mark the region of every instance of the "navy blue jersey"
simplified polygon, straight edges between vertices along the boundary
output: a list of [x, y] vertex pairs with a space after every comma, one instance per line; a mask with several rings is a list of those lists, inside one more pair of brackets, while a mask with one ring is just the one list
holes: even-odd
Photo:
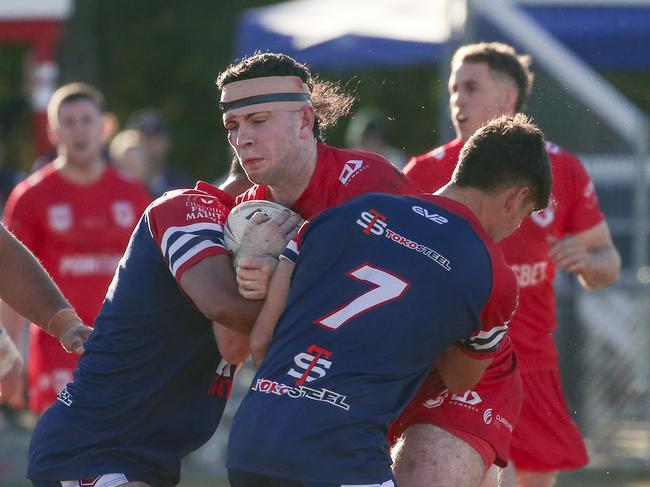
[[228, 468], [309, 482], [356, 484], [380, 483], [392, 477], [386, 439], [388, 424], [399, 415], [426, 376], [440, 352], [451, 344], [460, 343], [472, 354], [485, 358], [494, 353], [505, 333], [516, 304], [516, 280], [493, 242], [484, 233], [476, 217], [465, 206], [438, 196], [417, 197], [368, 194], [328, 210], [308, 224], [283, 255], [296, 261], [287, 302], [267, 353], [235, 417], [229, 440]]
[[57, 402], [41, 418], [32, 436], [29, 454], [28, 479], [63, 480], [80, 479], [107, 473], [125, 473], [129, 479], [146, 481], [158, 487], [178, 484], [181, 458], [207, 441], [218, 426], [227, 398], [233, 367], [220, 360], [210, 320], [200, 313], [183, 293], [179, 283], [183, 272], [205, 257], [227, 253], [223, 241], [222, 227], [232, 202], [228, 195], [205, 183], [198, 183], [196, 189], [173, 191], [155, 201], [146, 211], [136, 227], [115, 275], [73, 379], [59, 394]]

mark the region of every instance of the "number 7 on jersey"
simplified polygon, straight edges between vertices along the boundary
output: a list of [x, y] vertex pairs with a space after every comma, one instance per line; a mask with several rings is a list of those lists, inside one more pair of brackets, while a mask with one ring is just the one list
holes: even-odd
[[348, 277], [370, 284], [373, 288], [362, 294], [350, 302], [316, 321], [317, 325], [333, 330], [337, 329], [353, 318], [370, 310], [401, 298], [411, 284], [389, 272], [366, 263], [348, 273]]

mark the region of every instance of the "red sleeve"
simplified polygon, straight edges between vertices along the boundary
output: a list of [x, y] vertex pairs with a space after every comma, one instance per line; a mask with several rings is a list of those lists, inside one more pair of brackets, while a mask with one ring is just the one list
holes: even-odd
[[499, 353], [499, 346], [505, 337], [508, 330], [508, 326], [516, 310], [518, 302], [518, 289], [515, 275], [508, 265], [498, 249], [492, 249], [493, 277], [493, 286], [491, 294], [480, 315], [481, 323], [481, 328], [468, 338], [461, 341], [464, 351], [470, 356], [477, 359], [491, 358]]
[[403, 173], [412, 181], [416, 182], [423, 191], [428, 192], [435, 192], [450, 181], [457, 162], [460, 145], [444, 146], [435, 149], [425, 154], [411, 158], [407, 166], [403, 169]]
[[37, 211], [32, 197], [32, 193], [27, 191], [28, 187], [24, 181], [18, 185], [11, 193], [7, 201], [4, 211], [3, 217], [5, 225], [15, 236], [19, 240], [27, 247], [31, 250], [35, 251], [37, 243], [41, 241], [39, 230], [38, 216], [42, 213]]
[[431, 171], [430, 164], [421, 156], [416, 157], [412, 157], [402, 170], [403, 174], [407, 176], [413, 182], [419, 181], [420, 186], [423, 186], [423, 189], [428, 191], [428, 182], [431, 176]]
[[230, 210], [222, 200], [214, 196], [190, 191], [174, 192], [159, 199], [150, 207], [148, 217], [150, 230], [172, 274], [179, 283], [182, 275], [185, 271], [203, 259], [210, 256], [229, 253], [225, 246], [223, 238], [223, 226]]
[[578, 159], [566, 152], [562, 151], [561, 156], [561, 166], [555, 169], [570, 172], [570, 177], [566, 178], [569, 185], [566, 190], [571, 193], [567, 195], [566, 201], [571, 202], [568, 211], [566, 231], [570, 233], [578, 233], [586, 230], [598, 224], [604, 220], [604, 216], [600, 208], [594, 184], [583, 165]]
[[[341, 193], [340, 202], [346, 201], [356, 196], [373, 192], [408, 195], [421, 193], [419, 186], [405, 176], [396, 168], [386, 160], [375, 154], [372, 154], [372, 158], [366, 156], [367, 169], [365, 169], [361, 163], [358, 174], [352, 174], [340, 189]], [[346, 177], [343, 172], [339, 179]], [[348, 163], [353, 162], [358, 161], [348, 161]], [[360, 159], [358, 162], [363, 163]]]

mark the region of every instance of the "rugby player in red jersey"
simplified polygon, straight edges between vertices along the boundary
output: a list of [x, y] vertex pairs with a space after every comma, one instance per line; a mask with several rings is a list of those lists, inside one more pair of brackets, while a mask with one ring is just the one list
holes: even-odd
[[[217, 85], [221, 92], [221, 108], [229, 142], [253, 186], [237, 198], [237, 204], [247, 200], [264, 199], [271, 200], [290, 208], [306, 219], [326, 209], [365, 193], [376, 192], [399, 194], [411, 194], [419, 192], [419, 188], [380, 155], [363, 151], [339, 149], [323, 143], [322, 131], [348, 113], [354, 100], [335, 84], [317, 79], [306, 66], [286, 55], [277, 53], [262, 53], [250, 56], [227, 67], [217, 78]], [[251, 261], [243, 259], [239, 261], [238, 277], [245, 297], [258, 298], [265, 296], [265, 289], [259, 289], [259, 260]], [[238, 259], [246, 255], [245, 245], [240, 249]]]
[[[402, 487], [429, 485], [475, 486], [480, 483], [486, 469], [494, 463], [503, 467], [511, 458], [516, 471], [518, 485], [525, 487], [547, 487], [553, 485], [558, 471], [580, 468], [587, 463], [588, 457], [582, 438], [567, 409], [561, 387], [557, 352], [552, 335], [556, 327], [555, 298], [552, 284], [556, 269], [574, 273], [586, 289], [597, 289], [613, 283], [619, 276], [620, 258], [612, 242], [608, 226], [600, 209], [593, 184], [581, 163], [573, 155], [547, 141], [553, 176], [552, 202], [547, 208], [526, 218], [517, 232], [499, 244], [516, 275], [520, 289], [519, 307], [510, 325], [510, 336], [516, 352], [518, 367], [509, 348], [502, 345], [503, 360], [494, 359], [479, 383], [463, 395], [428, 394], [424, 388], [394, 427], [394, 433], [402, 438], [393, 450], [396, 479]], [[463, 144], [478, 128], [497, 115], [521, 112], [531, 89], [533, 76], [529, 69], [530, 57], [518, 55], [512, 47], [498, 43], [481, 43], [461, 47], [452, 58], [449, 85], [451, 114], [457, 137], [451, 142], [409, 161], [403, 172], [427, 191], [436, 191], [450, 180]], [[515, 480], [508, 468], [505, 482], [514, 485]], [[522, 395], [516, 371], [521, 373]]]
[[[21, 242], [33, 252], [70, 302], [84, 323], [93, 323], [136, 222], [151, 200], [146, 188], [134, 180], [127, 180], [107, 164], [102, 155], [104, 102], [102, 94], [91, 86], [81, 83], [72, 83], [59, 88], [53, 95], [48, 106], [48, 122], [51, 141], [57, 148], [59, 157], [23, 181], [12, 191], [5, 208], [4, 220], [7, 226]], [[78, 356], [65, 352], [58, 340], [34, 325], [31, 330], [28, 366], [29, 408], [40, 415], [56, 398], [57, 392], [71, 380]], [[4, 305], [3, 318], [8, 328], [22, 325], [22, 319]]]

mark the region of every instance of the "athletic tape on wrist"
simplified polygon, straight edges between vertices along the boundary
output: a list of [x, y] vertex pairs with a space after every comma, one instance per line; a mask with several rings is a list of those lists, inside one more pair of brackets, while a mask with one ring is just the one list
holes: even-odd
[[63, 308], [54, 313], [48, 322], [44, 329], [48, 334], [60, 340], [61, 333], [67, 328], [67, 325], [73, 322], [82, 322], [76, 313], [72, 308]]

